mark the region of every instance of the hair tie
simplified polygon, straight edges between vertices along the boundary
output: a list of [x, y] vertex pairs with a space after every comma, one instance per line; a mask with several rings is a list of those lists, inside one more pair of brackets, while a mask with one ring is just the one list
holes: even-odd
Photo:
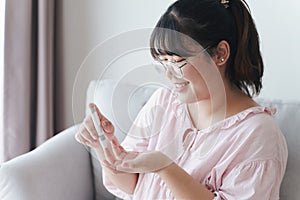
[[221, 0], [220, 3], [226, 8], [230, 7], [229, 6], [229, 0]]

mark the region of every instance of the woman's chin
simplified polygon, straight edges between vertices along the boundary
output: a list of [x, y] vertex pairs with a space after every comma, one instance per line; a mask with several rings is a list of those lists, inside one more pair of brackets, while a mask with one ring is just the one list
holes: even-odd
[[197, 101], [197, 97], [194, 95], [193, 95], [186, 93], [177, 93], [177, 99], [181, 101], [183, 103], [192, 103]]

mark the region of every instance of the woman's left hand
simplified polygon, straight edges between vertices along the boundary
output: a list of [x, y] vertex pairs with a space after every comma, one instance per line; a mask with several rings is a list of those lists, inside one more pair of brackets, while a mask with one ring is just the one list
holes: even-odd
[[170, 158], [161, 152], [159, 151], [148, 151], [144, 152], [126, 151], [116, 140], [112, 140], [112, 150], [113, 154], [110, 154], [114, 157], [109, 158], [110, 161], [115, 160], [110, 164], [114, 165], [116, 171], [118, 171], [130, 173], [144, 173], [155, 172], [164, 168], [172, 164], [173, 162]]

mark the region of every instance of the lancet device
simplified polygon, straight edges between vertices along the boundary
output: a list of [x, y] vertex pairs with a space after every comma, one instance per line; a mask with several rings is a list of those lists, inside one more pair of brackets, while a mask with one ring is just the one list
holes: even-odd
[[107, 146], [106, 143], [106, 138], [103, 131], [100, 120], [99, 118], [95, 107], [89, 107], [90, 109], [91, 114], [94, 125], [99, 137], [101, 145], [105, 148]]

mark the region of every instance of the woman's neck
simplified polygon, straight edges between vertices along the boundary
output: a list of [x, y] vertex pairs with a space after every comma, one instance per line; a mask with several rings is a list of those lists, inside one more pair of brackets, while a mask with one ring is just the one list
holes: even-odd
[[195, 102], [187, 104], [189, 113], [193, 124], [196, 128], [200, 130], [209, 127], [217, 122], [236, 114], [246, 109], [254, 106], [258, 106], [258, 104], [245, 94], [237, 88], [229, 87], [225, 87], [226, 92], [226, 97], [222, 97], [211, 99], [213, 98], [209, 98], [205, 99]]

